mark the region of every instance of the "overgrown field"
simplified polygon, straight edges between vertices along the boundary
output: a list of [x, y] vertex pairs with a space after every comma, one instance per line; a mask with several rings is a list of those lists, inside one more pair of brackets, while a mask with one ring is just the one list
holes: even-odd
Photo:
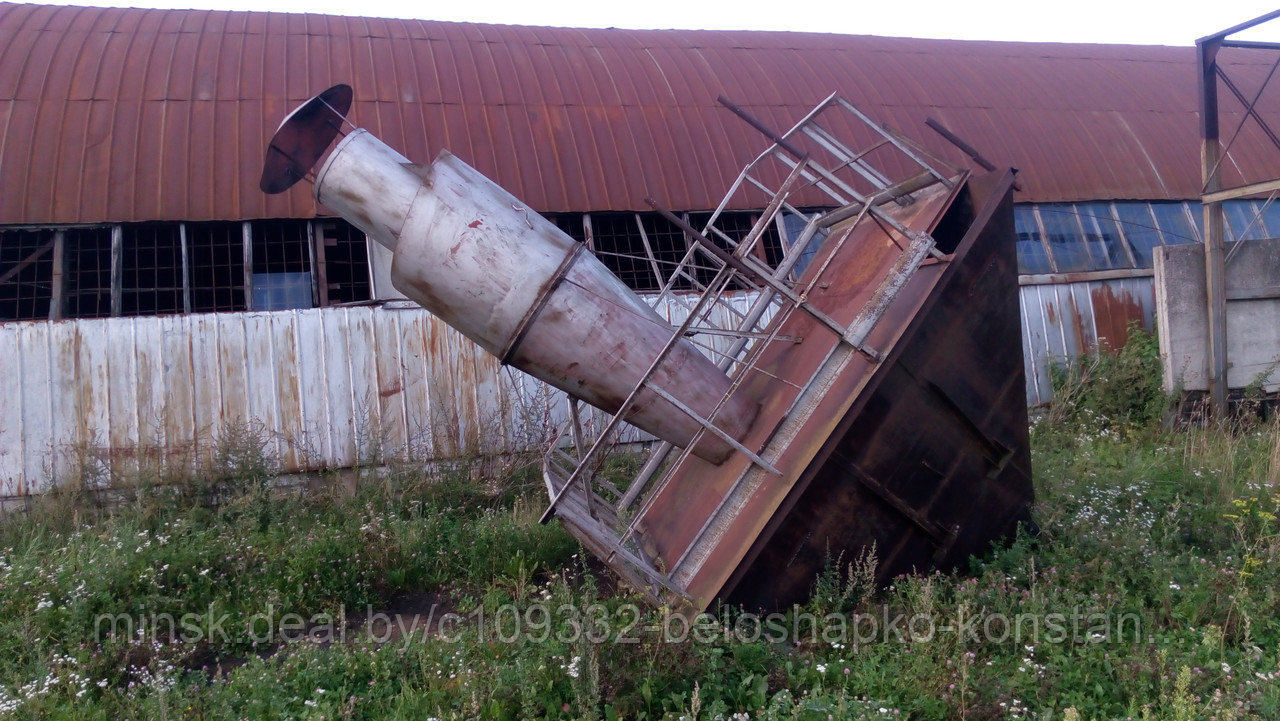
[[618, 586], [555, 524], [537, 524], [545, 498], [529, 470], [476, 482], [466, 469], [431, 474], [404, 470], [346, 492], [341, 484], [299, 495], [269, 489], [269, 463], [242, 452], [234, 487], [193, 480], [135, 491], [108, 511], [69, 491], [0, 523], [0, 718], [105, 719], [747, 718], [1080, 719], [1280, 719], [1280, 430], [1273, 422], [1242, 421], [1230, 428], [1163, 429], [1150, 384], [1148, 348], [1062, 378], [1064, 400], [1033, 427], [1038, 535], [1024, 535], [957, 574], [902, 577], [878, 592], [865, 582], [874, 557], [834, 559], [807, 606], [769, 618], [729, 609], [693, 625], [645, 606]]

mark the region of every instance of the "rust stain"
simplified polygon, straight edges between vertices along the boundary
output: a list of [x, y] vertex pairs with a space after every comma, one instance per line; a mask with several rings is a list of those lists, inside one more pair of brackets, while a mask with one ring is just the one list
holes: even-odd
[[[1083, 353], [1092, 350], [1092, 344], [1087, 337], [1085, 330], [1085, 325], [1084, 320], [1076, 301], [1074, 295], [1069, 296], [1070, 304], [1070, 330], [1075, 338], [1077, 351]], [[1066, 317], [1063, 322], [1067, 322]]]
[[73, 337], [72, 351], [75, 355], [74, 379], [67, 379], [76, 387], [77, 427], [77, 439], [80, 444], [86, 445], [91, 441], [93, 430], [89, 423], [89, 419], [94, 417], [96, 407], [94, 395], [94, 390], [88, 377], [92, 370], [83, 367], [82, 360], [84, 352], [84, 337], [78, 325]]
[[[432, 133], [405, 133], [405, 156], [429, 159], [441, 142], [456, 148], [500, 148], [475, 159], [479, 168], [540, 211], [634, 210], [646, 191], [669, 188], [671, 204], [684, 208], [714, 208], [739, 169], [734, 148], [755, 148], [758, 139], [726, 126], [711, 99], [725, 88], [750, 87], [778, 118], [799, 118], [810, 109], [809, 100], [837, 90], [860, 99], [873, 86], [882, 100], [865, 109], [874, 117], [901, 117], [902, 109], [934, 106], [955, 132], [981, 148], [1005, 148], [1021, 168], [1026, 201], [1053, 201], [1083, 197], [1113, 197], [1118, 188], [1150, 198], [1190, 198], [1200, 193], [1199, 167], [1184, 161], [1198, 138], [1184, 111], [1195, 104], [1194, 55], [1184, 48], [1003, 43], [998, 53], [965, 42], [826, 35], [817, 46], [797, 48], [781, 33], [537, 29], [493, 25], [496, 41], [485, 45], [498, 67], [519, 67], [523, 71], [486, 77], [475, 70], [483, 63], [454, 63], [450, 57], [469, 57], [477, 29], [468, 24], [323, 16], [317, 22], [280, 24], [278, 65], [290, 73], [261, 73], [254, 53], [229, 52], [266, 21], [266, 14], [191, 10], [111, 9], [86, 13], [79, 8], [0, 4], [0, 47], [21, 47], [24, 35], [43, 34], [29, 61], [6, 62], [0, 70], [3, 86], [35, 89], [10, 102], [9, 141], [0, 150], [0, 166], [25, 182], [0, 198], [0, 216], [8, 223], [143, 221], [161, 217], [208, 220], [313, 216], [316, 206], [300, 186], [280, 197], [241, 192], [257, 185], [264, 142], [282, 119], [259, 108], [283, 109], [300, 88], [324, 88], [333, 81], [332, 57], [388, 57], [387, 63], [358, 63], [350, 78], [357, 88], [375, 88], [399, 66], [434, 65], [445, 77], [426, 72], [408, 91], [419, 97], [438, 97], [441, 87], [484, 88], [478, 100], [395, 104], [375, 95], [354, 105], [353, 117], [380, 118], [390, 128], [433, 128]], [[99, 59], [102, 77], [136, 77], [143, 97], [165, 98], [157, 112], [96, 114], [70, 99], [79, 57]], [[193, 124], [192, 132], [165, 132], [165, 118], [206, 116], [191, 108], [210, 91], [201, 73], [173, 74], [145, 70], [194, 64], [210, 46], [216, 50], [208, 66], [229, 68], [216, 76], [217, 117], [240, 121]], [[1250, 135], [1237, 145], [1243, 177], [1269, 177], [1267, 139]], [[690, 44], [707, 48], [698, 56], [705, 70], [672, 85], [651, 82], [655, 66], [679, 67]], [[757, 81], [754, 69], [795, 63], [831, 71], [792, 75], [779, 91]], [[1105, 149], [1142, 147], [1154, 155], [1150, 164], [1106, 162]], [[1062, 114], [1059, 96], [1086, 97], [1106, 112]], [[713, 126], [732, 133], [725, 143], [692, 143], [690, 138]], [[120, 195], [107, 190], [129, 181], [167, 192]], [[124, 36], [124, 52], [105, 54], [96, 49], [111, 36]], [[550, 175], [529, 171], [528, 160], [549, 152]], [[1061, 93], [1036, 93], [1042, 75], [1061, 79]], [[137, 163], [139, 153], [152, 158], [191, 158], [191, 163]], [[957, 84], [952, 81], [958, 70], [989, 82]], [[128, 85], [109, 88], [103, 98], [110, 108]], [[53, 162], [32, 147], [62, 147]], [[191, 174], [192, 165], [217, 166], [220, 172]], [[519, 107], [500, 103], [514, 94], [528, 101]], [[1044, 74], [1024, 71], [1029, 61], [1046, 67]], [[922, 68], [903, 83], [902, 66]], [[1095, 139], [1092, 144], [1061, 142], [1075, 136]], [[590, 47], [595, 61], [580, 62], [583, 47]], [[617, 97], [619, 101], [585, 102], [581, 98]], [[992, 113], [967, 112], [967, 108], [996, 108]], [[1135, 87], [1151, 90], [1135, 101]]]
[[1142, 323], [1144, 318], [1141, 304], [1130, 292], [1124, 289], [1115, 290], [1111, 285], [1105, 283], [1091, 290], [1091, 300], [1094, 306], [1095, 324], [1097, 331], [1099, 348], [1116, 352], [1128, 342], [1130, 324], [1134, 322]]
[[1057, 321], [1054, 304], [1050, 302], [1045, 304], [1045, 312], [1048, 323], [1055, 324]]

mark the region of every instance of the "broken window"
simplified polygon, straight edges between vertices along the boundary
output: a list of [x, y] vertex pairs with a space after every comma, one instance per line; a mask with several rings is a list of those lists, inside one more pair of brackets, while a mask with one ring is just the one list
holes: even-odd
[[341, 219], [318, 221], [287, 220], [238, 222], [154, 223], [48, 229], [0, 229], [0, 320], [26, 320], [65, 317], [88, 318], [194, 312], [228, 312], [254, 307], [261, 310], [296, 308], [369, 300], [371, 287], [366, 241], [363, 234]]
[[120, 314], [125, 316], [181, 313], [185, 311], [184, 294], [184, 268], [180, 227], [178, 224], [122, 225], [119, 269], [120, 277]]
[[[800, 240], [815, 211], [800, 209], [802, 215], [788, 212], [780, 215], [782, 228], [786, 237], [785, 242], [788, 250]], [[825, 228], [817, 228], [802, 250], [800, 256], [793, 266], [792, 271], [792, 278], [799, 278], [810, 264], [829, 235], [829, 230]]]
[[[1161, 233], [1161, 240], [1164, 245], [1173, 245], [1186, 243], [1199, 242], [1200, 231], [1192, 226], [1186, 204], [1179, 202], [1162, 202], [1158, 203], [1149, 203]], [[1198, 212], [1190, 215], [1198, 215], [1202, 214]], [[1196, 203], [1197, 212], [1200, 206]]]
[[316, 257], [318, 273], [317, 284], [320, 305], [330, 305], [366, 301], [372, 298], [368, 253], [364, 234], [342, 219], [315, 222]]
[[[734, 252], [738, 245], [746, 239], [754, 225], [757, 215], [749, 212], [722, 212], [716, 219], [713, 229], [704, 230], [704, 234], [719, 247], [729, 252]], [[709, 258], [702, 254], [698, 254], [696, 272], [698, 283], [703, 286], [708, 285], [718, 270], [719, 263], [709, 264]], [[688, 219], [689, 224], [701, 231], [706, 229], [711, 217], [711, 213], [691, 213]], [[766, 248], [770, 236], [766, 235], [752, 250], [752, 255], [763, 264], [767, 264], [769, 255]], [[735, 280], [728, 285], [729, 290], [742, 290], [748, 288], [744, 284]], [[776, 231], [772, 235], [773, 243], [777, 242]]]
[[586, 237], [583, 213], [549, 213], [542, 216], [562, 231], [578, 242], [586, 242]]
[[111, 300], [112, 266], [112, 229], [108, 227], [76, 228], [64, 230], [65, 254], [65, 316], [83, 318], [108, 317], [112, 315]]
[[192, 312], [224, 312], [245, 310], [243, 224], [238, 222], [205, 222], [185, 224], [188, 250], [190, 299]]
[[[654, 272], [654, 266], [649, 262], [635, 213], [593, 213], [591, 217], [593, 248], [596, 255], [607, 268], [633, 290], [652, 291], [660, 289], [661, 284]], [[659, 264], [664, 280], [675, 266]], [[661, 240], [665, 247], [672, 242], [665, 234]], [[669, 252], [664, 251], [663, 257], [667, 257]], [[678, 234], [682, 245], [683, 236]], [[650, 237], [651, 244], [656, 239]]]
[[[672, 274], [676, 273], [689, 251], [690, 243], [682, 229], [657, 213], [636, 214], [644, 234], [642, 240], [647, 240], [652, 253], [652, 263], [645, 249], [641, 249], [641, 257], [646, 261], [650, 278], [657, 279], [660, 273], [660, 280], [654, 280], [654, 289], [659, 289], [669, 281]], [[696, 253], [675, 278], [672, 287], [677, 290], [695, 290], [695, 282], [704, 287], [714, 273], [714, 269], [709, 266], [704, 255]], [[691, 225], [702, 228], [690, 219], [686, 220]]]
[[1083, 203], [1073, 206], [1085, 232], [1085, 236], [1092, 255], [1102, 260], [1105, 266], [1111, 268], [1124, 268], [1133, 267], [1117, 224], [1111, 213], [1110, 203]]
[[50, 303], [52, 295], [54, 230], [13, 230], [0, 233], [0, 320], [25, 320], [50, 318]]
[[254, 310], [281, 310], [313, 307], [317, 302], [311, 270], [311, 253], [307, 224], [288, 221], [257, 221], [252, 224], [252, 293]]
[[1223, 209], [1230, 239], [1237, 240], [1251, 240], [1267, 238], [1268, 234], [1262, 218], [1258, 217], [1258, 208], [1252, 201], [1244, 200], [1240, 200], [1233, 202], [1223, 202]]
[[1273, 201], [1269, 203], [1263, 203], [1262, 214], [1263, 214], [1268, 238], [1280, 238], [1280, 202]]
[[[679, 271], [672, 284], [674, 290], [695, 290], [710, 283], [721, 263], [705, 250], [695, 252], [690, 261], [680, 268], [693, 243], [680, 227], [657, 213], [591, 213], [590, 218], [593, 250], [608, 269], [634, 290], [648, 292], [659, 290]], [[717, 216], [715, 228], [706, 231], [707, 237], [719, 247], [731, 251], [748, 236], [759, 215], [748, 211], [728, 211]], [[761, 264], [774, 267], [781, 262], [784, 249], [776, 225], [770, 222], [751, 253]], [[685, 214], [685, 220], [693, 227], [702, 231], [712, 215], [707, 212]], [[733, 281], [729, 289], [743, 289], [745, 285]]]
[[1039, 211], [1040, 219], [1058, 272], [1078, 272], [1098, 269], [1099, 265], [1096, 260], [1090, 258], [1083, 233], [1075, 215], [1059, 206], [1040, 206]]
[[1115, 203], [1115, 210], [1121, 228], [1134, 253], [1137, 264], [1141, 267], [1153, 267], [1153, 249], [1161, 245], [1159, 228], [1155, 224], [1149, 203]]
[[1153, 264], [1153, 248], [1163, 245], [1198, 242], [1199, 231], [1192, 221], [1195, 214], [1187, 202], [1116, 201], [1066, 204], [1028, 204], [1015, 206], [1019, 272], [1024, 274], [1082, 272], [1129, 268], [1151, 268]]

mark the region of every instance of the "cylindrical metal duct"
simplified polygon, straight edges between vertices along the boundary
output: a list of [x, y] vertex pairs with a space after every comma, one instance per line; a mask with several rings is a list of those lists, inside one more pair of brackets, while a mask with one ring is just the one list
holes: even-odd
[[[337, 212], [394, 253], [391, 276], [395, 287], [503, 361], [606, 412], [615, 413], [641, 381], [675, 331], [580, 244], [477, 171], [444, 150], [428, 167], [415, 165], [363, 129], [355, 129], [333, 149], [315, 179], [316, 201]], [[732, 395], [712, 418], [712, 412], [729, 391], [730, 379], [687, 340], [680, 339], [648, 380], [733, 438], [741, 439], [759, 407], [753, 402]], [[625, 418], [629, 423], [678, 446], [687, 447], [699, 429], [699, 421], [645, 386]], [[728, 458], [732, 446], [708, 431], [692, 452], [716, 464]]]

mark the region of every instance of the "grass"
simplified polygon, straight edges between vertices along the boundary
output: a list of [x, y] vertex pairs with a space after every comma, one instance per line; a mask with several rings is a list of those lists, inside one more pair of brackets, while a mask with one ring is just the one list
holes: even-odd
[[559, 526], [536, 523], [545, 501], [529, 469], [479, 485], [466, 469], [396, 472], [347, 494], [333, 489], [293, 495], [267, 487], [264, 460], [242, 452], [237, 484], [191, 480], [184, 486], [137, 490], [122, 506], [99, 510], [72, 493], [0, 523], [0, 718], [105, 719], [661, 718], [1280, 719], [1280, 427], [1258, 421], [1223, 427], [1164, 430], [1141, 384], [1151, 380], [1139, 370], [1116, 389], [1111, 369], [1100, 365], [1062, 380], [1079, 384], [1032, 428], [1039, 533], [974, 559], [968, 574], [902, 576], [885, 590], [869, 587], [875, 554], [832, 560], [808, 605], [765, 619], [731, 608], [691, 625], [626, 593]]

